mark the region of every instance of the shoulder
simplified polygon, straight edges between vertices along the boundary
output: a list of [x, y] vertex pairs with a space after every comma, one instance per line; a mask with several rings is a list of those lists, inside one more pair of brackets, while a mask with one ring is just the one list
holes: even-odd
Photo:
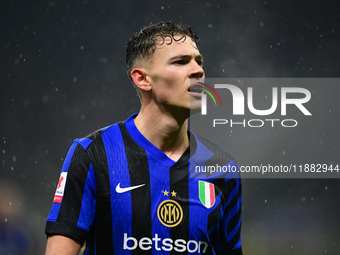
[[219, 146], [205, 138], [199, 135], [193, 134], [196, 139], [197, 147], [197, 151], [204, 150], [208, 150], [214, 154], [214, 159], [215, 157], [219, 158], [223, 158], [226, 161], [230, 161], [234, 160], [233, 156], [232, 156], [225, 150]]
[[199, 135], [196, 135], [197, 139], [197, 141], [201, 142], [203, 144], [207, 147], [212, 150], [222, 150], [224, 152], [226, 151], [214, 143], [203, 137]]
[[[200, 136], [194, 134], [196, 143], [194, 146], [196, 146], [192, 155], [191, 160], [194, 167], [193, 171], [195, 176], [199, 177], [202, 173], [205, 174], [204, 178], [225, 178], [230, 179], [239, 177], [239, 166], [234, 158], [227, 152], [225, 150], [214, 143]], [[190, 146], [195, 143], [194, 142], [190, 142]]]
[[118, 142], [119, 143], [121, 139], [122, 135], [122, 132], [126, 131], [126, 127], [127, 123], [133, 123], [133, 118], [138, 114], [132, 114], [127, 120], [123, 121], [116, 122], [116, 123], [97, 130], [82, 138], [75, 139], [73, 142], [82, 146], [84, 150], [86, 150], [91, 147], [96, 145], [100, 145], [101, 146], [106, 143]]
[[113, 139], [118, 136], [120, 135], [120, 133], [119, 124], [124, 122], [117, 122], [117, 123], [104, 127], [93, 132], [89, 134], [82, 138], [78, 138], [74, 140], [74, 143], [83, 147], [84, 150], [89, 150], [87, 149], [93, 146], [98, 146], [98, 144], [106, 142], [104, 141], [106, 140]]

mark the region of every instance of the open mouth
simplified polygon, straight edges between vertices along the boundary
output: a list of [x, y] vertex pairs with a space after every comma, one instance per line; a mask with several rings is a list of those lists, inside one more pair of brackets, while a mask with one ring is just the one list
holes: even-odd
[[191, 85], [190, 86], [188, 90], [191, 94], [202, 94], [203, 92], [203, 88], [205, 87], [201, 84], [196, 83]]
[[197, 88], [199, 87], [195, 87], [193, 88], [189, 88], [189, 92], [200, 93], [202, 92], [202, 89]]

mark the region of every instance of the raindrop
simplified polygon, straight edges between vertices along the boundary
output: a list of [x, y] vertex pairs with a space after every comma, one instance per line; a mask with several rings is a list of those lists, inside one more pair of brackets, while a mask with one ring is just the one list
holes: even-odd
[[42, 101], [44, 104], [48, 102], [49, 100], [48, 95], [44, 95], [42, 99]]
[[98, 60], [104, 64], [106, 64], [108, 60], [107, 58], [100, 58], [102, 59]]
[[31, 107], [30, 106], [31, 102], [30, 99], [26, 99], [23, 104], [25, 108]]

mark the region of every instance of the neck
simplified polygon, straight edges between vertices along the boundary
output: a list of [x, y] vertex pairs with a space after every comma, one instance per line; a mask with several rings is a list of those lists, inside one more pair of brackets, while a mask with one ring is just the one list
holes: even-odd
[[135, 119], [135, 124], [137, 128], [143, 135], [147, 139], [154, 145], [166, 154], [170, 158], [175, 161], [177, 161], [189, 146], [189, 139], [187, 134], [188, 122], [187, 118], [181, 118], [177, 119], [169, 113], [164, 113], [151, 111], [142, 107], [141, 111]]

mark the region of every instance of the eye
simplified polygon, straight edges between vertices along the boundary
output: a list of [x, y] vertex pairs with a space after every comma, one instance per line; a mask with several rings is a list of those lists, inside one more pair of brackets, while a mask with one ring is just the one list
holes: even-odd
[[203, 61], [202, 60], [198, 60], [196, 61], [198, 65], [203, 66]]
[[174, 64], [183, 65], [187, 64], [188, 61], [187, 61], [183, 59], [179, 60], [178, 60], [174, 62]]

